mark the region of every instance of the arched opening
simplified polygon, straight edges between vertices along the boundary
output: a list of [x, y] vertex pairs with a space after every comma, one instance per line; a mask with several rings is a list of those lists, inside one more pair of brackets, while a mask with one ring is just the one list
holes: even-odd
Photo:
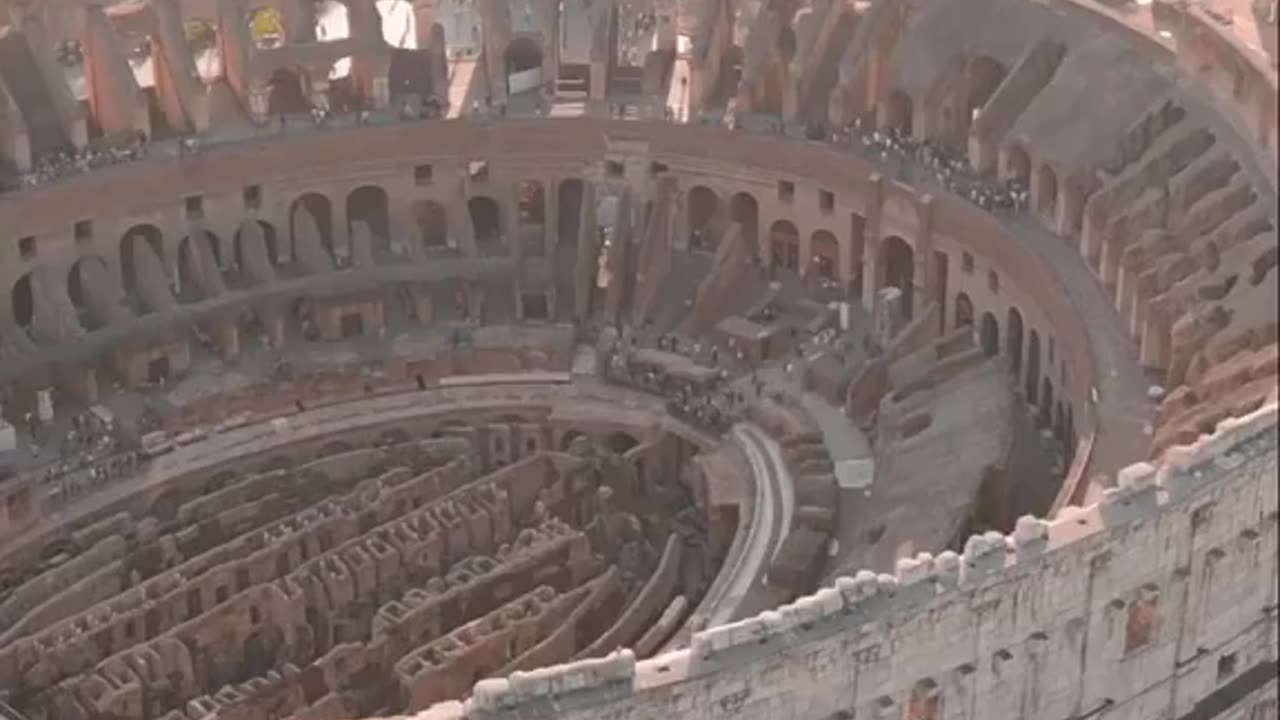
[[356, 223], [361, 222], [366, 224], [372, 236], [370, 249], [375, 257], [390, 255], [390, 229], [389, 200], [386, 191], [379, 186], [365, 185], [354, 190], [347, 195], [346, 206], [349, 230], [354, 241]]
[[894, 90], [886, 99], [883, 106], [883, 116], [880, 124], [883, 129], [899, 132], [903, 136], [909, 137], [913, 135], [913, 104], [911, 98], [906, 92], [899, 90]]
[[130, 228], [122, 237], [120, 249], [120, 264], [124, 292], [128, 295], [136, 295], [139, 287], [139, 253], [145, 249], [153, 254], [162, 268], [164, 263], [163, 236], [159, 228], [149, 224], [141, 224]]
[[571, 448], [575, 440], [580, 437], [584, 437], [581, 432], [573, 431], [568, 431], [560, 438], [559, 450], [562, 452], [568, 452]]
[[753, 256], [758, 254], [758, 203], [754, 197], [748, 193], [739, 192], [732, 197], [730, 203], [730, 212], [731, 220], [739, 224], [743, 239]]
[[265, 6], [252, 11], [249, 15], [248, 20], [249, 33], [252, 40], [259, 49], [267, 49], [277, 47], [284, 43], [286, 30], [281, 12], [273, 7]]
[[1024, 188], [1029, 188], [1030, 172], [1031, 165], [1029, 154], [1020, 144], [1014, 143], [1009, 145], [1006, 151], [1005, 177], [1010, 180], [1015, 180]]
[[884, 268], [881, 289], [894, 286], [902, 292], [902, 305], [905, 317], [909, 320], [912, 316], [912, 297], [914, 282], [914, 252], [910, 244], [899, 236], [891, 235], [884, 240], [881, 246], [881, 261]]
[[713, 230], [712, 223], [717, 213], [720, 200], [714, 191], [707, 187], [699, 185], [689, 190], [687, 212], [689, 236], [689, 245], [693, 250], [714, 251], [718, 238], [711, 238]]
[[1054, 410], [1053, 433], [1056, 440], [1060, 443], [1064, 443], [1066, 435], [1066, 419], [1064, 405], [1060, 399], [1055, 403]]
[[721, 53], [720, 62], [719, 84], [712, 96], [716, 99], [729, 99], [741, 83], [743, 71], [744, 57], [743, 49], [737, 45], [730, 45]]
[[543, 55], [540, 45], [531, 36], [522, 36], [514, 39], [508, 46], [504, 54], [508, 95], [515, 95], [540, 88], [542, 84], [542, 71]]
[[1040, 374], [1040, 340], [1038, 332], [1033, 329], [1029, 332], [1026, 362], [1026, 373], [1024, 387], [1027, 403], [1037, 405], [1037, 393]]
[[1045, 162], [1039, 168], [1037, 172], [1037, 211], [1047, 220], [1055, 220], [1058, 202], [1058, 186], [1056, 172]]
[[998, 323], [993, 314], [989, 312], [985, 312], [982, 317], [980, 328], [980, 340], [982, 349], [985, 356], [990, 357], [995, 357], [1000, 351]]
[[770, 248], [770, 268], [776, 270], [786, 270], [794, 272], [798, 271], [799, 263], [799, 237], [797, 228], [791, 222], [784, 220], [778, 220], [771, 225], [769, 234]]
[[376, 0], [375, 7], [382, 25], [382, 31], [384, 42], [394, 48], [406, 50], [414, 50], [419, 48], [416, 17], [412, 3], [404, 2], [397, 0]]
[[557, 201], [557, 222], [558, 236], [556, 241], [557, 247], [576, 248], [578, 244], [581, 227], [581, 217], [584, 188], [584, 182], [577, 178], [569, 178], [560, 182]]
[[311, 104], [305, 94], [299, 72], [285, 68], [281, 68], [274, 71], [268, 81], [269, 92], [268, 99], [268, 112], [272, 115], [284, 115], [310, 112]]
[[34, 318], [34, 298], [30, 273], [26, 273], [17, 280], [11, 289], [11, 304], [14, 322], [20, 327], [29, 331]]
[[858, 213], [851, 213], [850, 232], [849, 277], [851, 281], [851, 291], [853, 297], [861, 297], [863, 282], [863, 268], [866, 240], [865, 232], [866, 228], [866, 217]]
[[1046, 376], [1041, 380], [1040, 389], [1040, 396], [1038, 400], [1038, 405], [1037, 422], [1039, 427], [1044, 428], [1049, 427], [1051, 423], [1054, 403], [1054, 389], [1052, 381]]
[[321, 245], [332, 258], [334, 254], [334, 246], [332, 213], [331, 204], [327, 197], [318, 193], [308, 193], [295, 200], [290, 209], [290, 234], [294, 247], [293, 257], [298, 257], [297, 247], [299, 230], [295, 217], [296, 211], [300, 206], [306, 210], [315, 222], [319, 232]]
[[448, 234], [447, 215], [445, 208], [439, 203], [433, 200], [422, 199], [414, 202], [412, 210], [415, 221], [420, 232], [421, 240], [425, 249], [429, 252], [438, 252], [449, 248]]
[[502, 235], [500, 212], [499, 204], [492, 198], [485, 196], [475, 196], [468, 199], [468, 209], [473, 225], [476, 244], [481, 253], [490, 255], [505, 252], [505, 239]]
[[316, 41], [329, 42], [350, 38], [350, 27], [349, 12], [345, 3], [338, 0], [319, 0], [313, 3], [315, 16], [314, 32]]
[[1019, 377], [1022, 369], [1023, 347], [1023, 320], [1020, 311], [1015, 307], [1010, 307], [1007, 313], [1006, 342], [1005, 352], [1009, 359], [1010, 369], [1015, 379]]
[[834, 234], [826, 230], [817, 230], [811, 237], [811, 261], [813, 269], [817, 276], [832, 281], [836, 279], [839, 260], [839, 244]]
[[[280, 260], [279, 249], [276, 229], [270, 223], [260, 220], [253, 220], [258, 226], [261, 231], [267, 257], [273, 267], [279, 264]], [[243, 270], [245, 261], [243, 230], [238, 228], [234, 236], [234, 262], [236, 268]]]
[[93, 304], [93, 296], [86, 285], [90, 286], [107, 281], [109, 270], [106, 260], [96, 255], [86, 255], [77, 260], [68, 271], [67, 286], [68, 297], [80, 317], [80, 324], [88, 330], [93, 330], [99, 327], [94, 313], [90, 311]]
[[603, 440], [603, 446], [611, 452], [618, 455], [622, 455], [639, 444], [638, 440], [626, 432], [616, 431], [607, 435]]
[[1003, 65], [992, 57], [984, 55], [980, 55], [970, 58], [967, 68], [968, 82], [967, 105], [967, 115], [966, 122], [971, 124], [975, 112], [984, 106], [1006, 76], [1006, 71]]
[[968, 326], [972, 326], [974, 322], [974, 307], [968, 295], [963, 292], [959, 292], [955, 298], [953, 315], [954, 319], [954, 327], [957, 328]]
[[244, 642], [240, 676], [246, 680], [263, 676], [275, 667], [276, 661], [276, 653], [264, 630], [258, 630], [249, 635]]

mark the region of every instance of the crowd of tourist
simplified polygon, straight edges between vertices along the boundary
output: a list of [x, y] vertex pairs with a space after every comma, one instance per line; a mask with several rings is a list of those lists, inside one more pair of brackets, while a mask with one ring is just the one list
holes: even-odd
[[[57, 504], [103, 486], [121, 477], [127, 477], [135, 472], [144, 459], [138, 451], [124, 447], [120, 443], [111, 422], [93, 411], [86, 411], [71, 416], [70, 423], [55, 450], [57, 460], [45, 467], [40, 477], [42, 484], [48, 488], [48, 501]], [[33, 437], [35, 436], [35, 421], [28, 412], [26, 420]], [[32, 455], [39, 456], [42, 449], [37, 445], [31, 445]]]
[[31, 171], [21, 175], [18, 184], [22, 187], [35, 187], [57, 181], [68, 176], [100, 168], [138, 160], [146, 156], [148, 147], [145, 136], [139, 133], [131, 142], [95, 147], [90, 146], [78, 151], [63, 151], [41, 158], [34, 166]]
[[913, 162], [951, 192], [990, 212], [1017, 213], [1027, 209], [1029, 191], [1016, 177], [1003, 183], [981, 177], [972, 172], [969, 158], [963, 153], [927, 140], [921, 141], [905, 135], [898, 129], [883, 130], [877, 129], [869, 130], [856, 123], [831, 136], [835, 142], [856, 142], [865, 154], [883, 162], [893, 159], [898, 162], [900, 174], [905, 175], [910, 169], [906, 162]]

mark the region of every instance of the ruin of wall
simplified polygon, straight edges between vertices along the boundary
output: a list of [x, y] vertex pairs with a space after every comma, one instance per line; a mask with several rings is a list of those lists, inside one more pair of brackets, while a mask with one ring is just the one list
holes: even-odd
[[735, 718], [740, 720], [884, 718], [988, 720], [1114, 718], [1275, 718], [1277, 699], [1277, 406], [1273, 403], [1245, 417], [1223, 421], [1213, 435], [1167, 450], [1158, 463], [1127, 466], [1097, 504], [1066, 508], [1050, 521], [1023, 516], [1011, 535], [992, 533], [970, 537], [962, 552], [899, 559], [895, 574], [860, 573], [787, 606], [695, 635], [689, 647], [637, 662], [632, 651], [480, 682], [469, 700], [440, 704], [416, 716], [417, 720], [644, 720], [664, 718]]

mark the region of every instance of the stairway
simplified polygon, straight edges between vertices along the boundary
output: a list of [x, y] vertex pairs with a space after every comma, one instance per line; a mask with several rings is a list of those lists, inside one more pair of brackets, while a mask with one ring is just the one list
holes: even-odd
[[0, 77], [20, 111], [30, 139], [32, 158], [36, 159], [61, 150], [70, 149], [71, 143], [64, 130], [51, 92], [42, 82], [42, 74], [24, 35], [19, 32], [10, 31], [0, 37]]

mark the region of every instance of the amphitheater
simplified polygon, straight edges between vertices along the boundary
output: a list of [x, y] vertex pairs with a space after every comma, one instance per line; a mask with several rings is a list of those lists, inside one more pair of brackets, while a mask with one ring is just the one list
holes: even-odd
[[237, 0], [0, 0], [0, 550], [0, 720], [1278, 720], [1277, 521], [1277, 31], [1273, 0]]

